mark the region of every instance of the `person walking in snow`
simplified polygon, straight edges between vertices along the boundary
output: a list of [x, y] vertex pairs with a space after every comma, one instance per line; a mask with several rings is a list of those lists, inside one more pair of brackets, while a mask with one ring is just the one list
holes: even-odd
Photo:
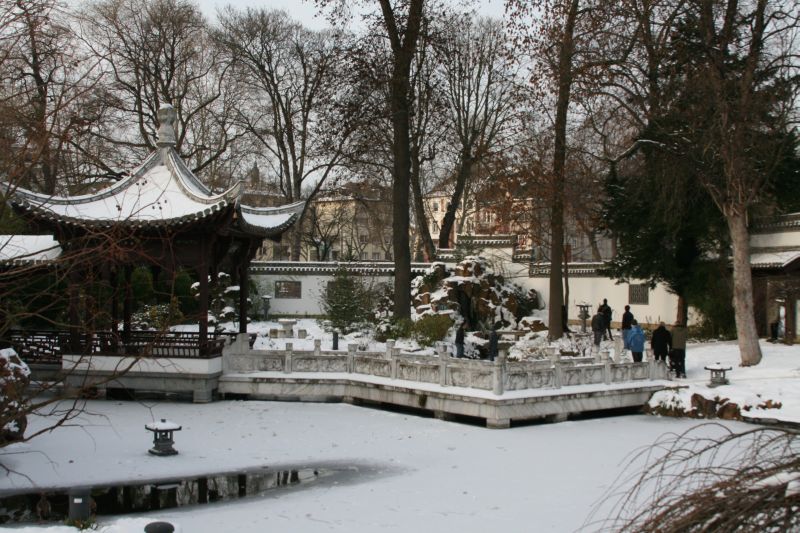
[[665, 322], [661, 321], [657, 329], [652, 332], [651, 345], [656, 361], [661, 361], [666, 362], [667, 355], [668, 355], [672, 345], [672, 336], [665, 326]]
[[612, 315], [613, 312], [611, 308], [608, 304], [607, 299], [603, 299], [603, 302], [600, 307], [599, 311], [604, 317], [606, 331], [604, 331], [603, 337], [605, 341], [606, 332], [609, 340], [613, 340], [611, 329], [611, 325]]
[[633, 358], [633, 362], [642, 362], [645, 343], [645, 335], [642, 329], [634, 318], [628, 337], [628, 342]]
[[599, 348], [601, 341], [605, 331], [605, 320], [602, 314], [599, 309], [592, 318], [591, 323], [591, 328], [594, 335], [594, 344]]
[[624, 349], [630, 349], [628, 338], [634, 317], [630, 310], [630, 306], [626, 304], [625, 311], [622, 316], [621, 328], [624, 346]]
[[672, 342], [671, 361], [674, 368], [677, 378], [686, 378], [685, 361], [686, 353], [685, 353], [688, 336], [688, 331], [685, 325], [678, 322], [672, 328], [671, 337], [672, 335]]

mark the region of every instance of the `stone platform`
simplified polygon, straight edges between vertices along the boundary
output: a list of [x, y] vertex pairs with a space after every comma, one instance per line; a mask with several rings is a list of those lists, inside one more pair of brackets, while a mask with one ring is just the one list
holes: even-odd
[[503, 354], [495, 361], [454, 359], [440, 349], [437, 357], [400, 353], [389, 340], [386, 353], [359, 352], [353, 344], [346, 351], [322, 352], [318, 341], [313, 351], [296, 351], [288, 344], [286, 350], [252, 350], [244, 339], [238, 339], [223, 350], [224, 369], [218, 383], [220, 395], [265, 400], [366, 403], [424, 410], [439, 418], [471, 417], [485, 420], [488, 428], [508, 428], [512, 422], [539, 419], [555, 421], [564, 420], [570, 415], [599, 411], [640, 407], [646, 403], [654, 392], [671, 386], [665, 364], [654, 361], [635, 363], [613, 362], [604, 354], [588, 357], [563, 357], [554, 353], [551, 358], [537, 361], [507, 361]]
[[569, 415], [598, 411], [639, 407], [645, 404], [653, 393], [672, 385], [667, 381], [644, 381], [625, 385], [619, 384], [612, 388], [583, 385], [523, 392], [518, 390], [497, 396], [492, 393], [456, 387], [443, 388], [425, 384], [341, 374], [311, 375], [288, 375], [271, 372], [259, 372], [250, 374], [230, 374], [222, 376], [219, 381], [219, 391], [222, 395], [276, 401], [343, 402], [356, 404], [365, 403], [417, 409], [431, 412], [436, 418], [447, 419], [466, 417], [484, 419], [488, 428], [509, 428], [512, 422], [542, 419], [550, 421], [566, 420]]

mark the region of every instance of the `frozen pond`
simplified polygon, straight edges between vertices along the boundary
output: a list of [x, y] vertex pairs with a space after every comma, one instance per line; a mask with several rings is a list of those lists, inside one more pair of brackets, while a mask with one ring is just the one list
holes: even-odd
[[[100, 524], [117, 524], [111, 531], [125, 531], [126, 520], [166, 520], [181, 526], [184, 532], [261, 531], [277, 528], [288, 531], [474, 531], [499, 530], [573, 531], [583, 527], [585, 519], [622, 472], [632, 451], [648, 447], [666, 432], [683, 432], [699, 422], [634, 415], [496, 430], [349, 405], [227, 401], [208, 404], [90, 401], [82, 420], [25, 444], [6, 447], [3, 464], [12, 471], [0, 480], [0, 490], [32, 486], [101, 485], [127, 480], [131, 483], [168, 476], [185, 478], [212, 471], [235, 471], [267, 465], [372, 465], [367, 479], [315, 482], [297, 490], [280, 489], [255, 497], [188, 508], [148, 512], [145, 518], [116, 520], [100, 516]], [[143, 424], [165, 417], [184, 427], [174, 438], [179, 455], [171, 457], [149, 456], [151, 436]], [[727, 426], [745, 428], [744, 423]]]

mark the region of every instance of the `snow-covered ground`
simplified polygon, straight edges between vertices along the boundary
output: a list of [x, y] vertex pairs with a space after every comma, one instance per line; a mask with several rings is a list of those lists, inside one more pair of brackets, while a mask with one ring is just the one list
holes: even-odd
[[[789, 346], [762, 342], [763, 361], [754, 367], [741, 367], [738, 346], [734, 341], [688, 345], [686, 361], [687, 379], [676, 381], [676, 385], [688, 385], [684, 388], [658, 393], [651, 401], [651, 405], [659, 401], [670, 401], [685, 406], [690, 405], [691, 394], [700, 394], [707, 398], [725, 398], [745, 409], [743, 413], [750, 417], [772, 419], [800, 424], [800, 346]], [[708, 387], [710, 372], [704, 368], [715, 363], [732, 368], [727, 374], [731, 384], [714, 388]], [[766, 405], [774, 406], [770, 408], [758, 408]]]
[[[636, 471], [636, 466], [625, 468], [633, 452], [650, 447], [664, 433], [680, 433], [701, 423], [695, 420], [636, 415], [520, 427], [498, 430], [349, 405], [228, 401], [202, 405], [184, 403], [92, 401], [77, 424], [4, 449], [0, 461], [13, 472], [0, 478], [0, 490], [26, 486], [67, 486], [227, 471], [265, 465], [274, 468], [335, 464], [356, 467], [360, 475], [342, 482], [320, 480], [301, 488], [277, 489], [266, 496], [127, 517], [99, 517], [100, 530], [109, 533], [141, 532], [145, 524], [157, 520], [168, 520], [186, 533], [283, 531], [302, 532], [333, 531], [361, 532], [376, 531], [564, 531], [592, 530], [584, 524], [593, 508], [615, 502], [607, 493], [619, 476]], [[687, 379], [675, 382], [692, 390], [734, 398], [767, 399], [782, 403], [781, 409], [770, 409], [769, 417], [800, 422], [800, 348], [764, 343], [764, 361], [755, 368], [739, 368], [737, 345], [728, 342], [690, 345], [687, 351]], [[165, 417], [184, 426], [176, 436], [177, 457], [154, 457], [146, 454], [152, 439], [144, 424]], [[717, 361], [732, 366], [731, 385], [707, 390], [708, 371], [702, 368]], [[711, 435], [725, 427], [739, 431], [749, 425], [724, 421], [722, 426], [706, 426], [699, 432]], [[21, 527], [22, 531], [66, 532], [75, 530], [61, 526]], [[309, 336], [326, 334], [315, 330]]]

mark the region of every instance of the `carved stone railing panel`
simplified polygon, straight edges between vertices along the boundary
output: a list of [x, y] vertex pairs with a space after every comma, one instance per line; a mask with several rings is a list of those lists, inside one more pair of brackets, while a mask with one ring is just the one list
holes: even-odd
[[234, 372], [265, 371], [309, 373], [353, 373], [409, 381], [492, 391], [498, 394], [529, 389], [556, 389], [560, 387], [667, 378], [666, 367], [655, 362], [631, 363], [594, 362], [593, 358], [578, 357], [566, 358], [555, 357], [531, 361], [506, 361], [502, 355], [495, 361], [461, 359], [414, 354], [399, 354], [393, 343], [389, 343], [386, 353], [360, 352], [353, 347], [346, 352], [297, 351], [288, 345], [286, 350], [253, 351], [244, 343], [238, 341], [226, 348], [225, 370]]

